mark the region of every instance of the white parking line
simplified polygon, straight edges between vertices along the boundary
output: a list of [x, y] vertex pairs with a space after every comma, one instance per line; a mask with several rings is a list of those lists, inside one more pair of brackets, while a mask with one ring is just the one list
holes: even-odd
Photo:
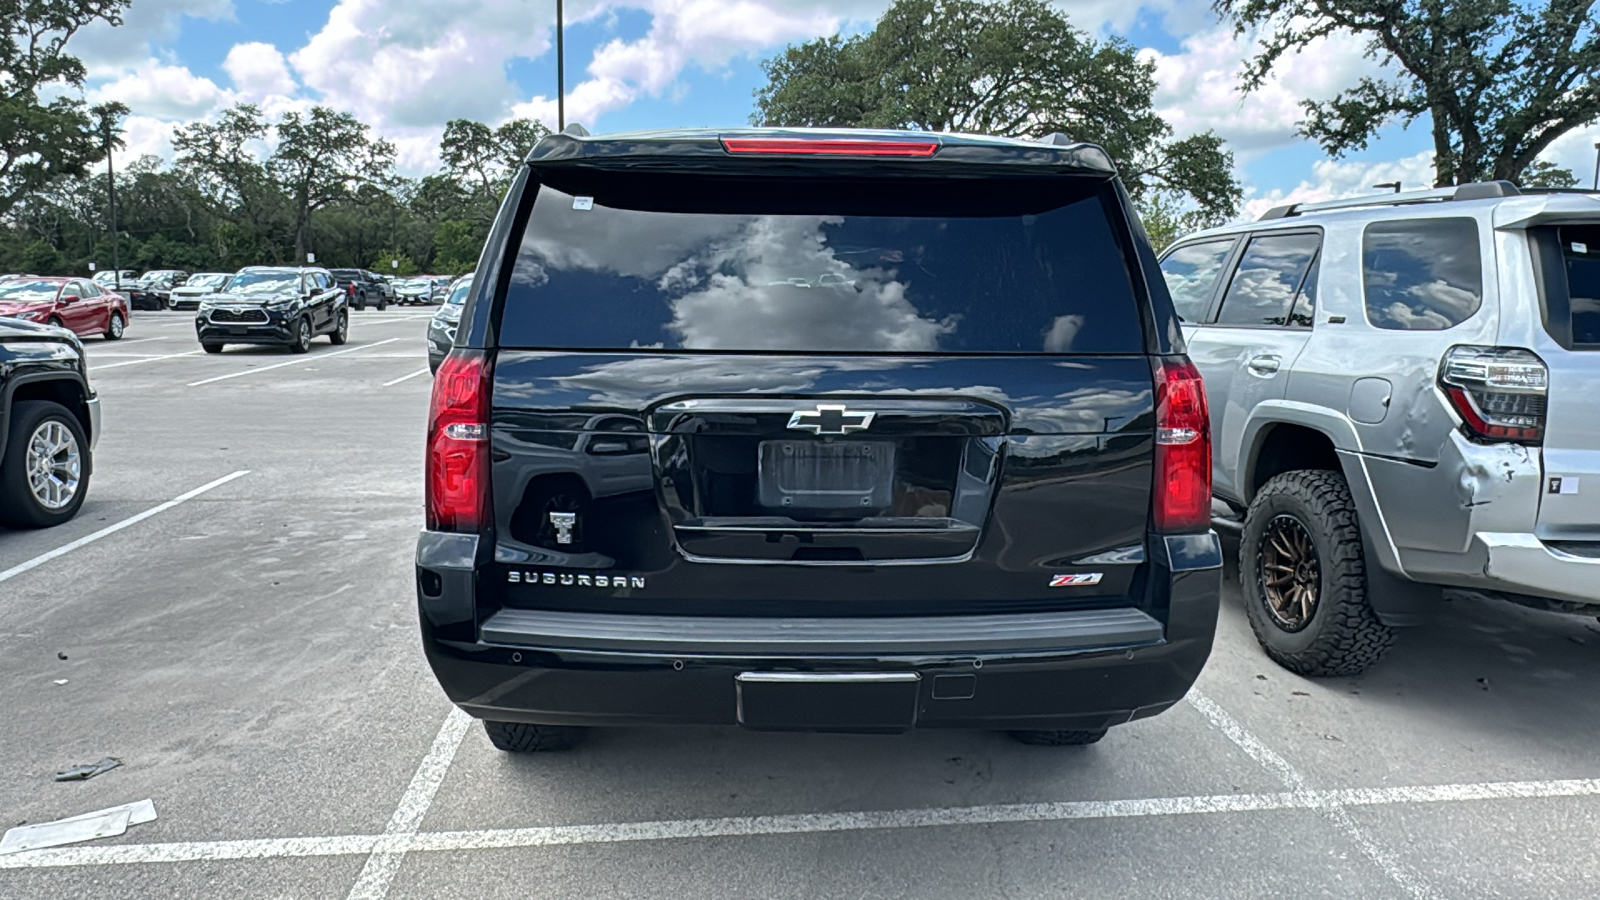
[[1550, 781], [1476, 783], [1167, 797], [1163, 798], [1011, 804], [968, 807], [780, 815], [459, 831], [163, 843], [45, 849], [0, 856], [0, 870], [225, 860], [339, 856], [369, 853], [436, 852], [693, 839], [1087, 820], [1128, 819], [1397, 805], [1419, 805], [1600, 796], [1600, 778]]
[[386, 827], [383, 840], [376, 842], [348, 896], [348, 900], [382, 900], [408, 851], [411, 838], [417, 833], [424, 817], [447, 773], [454, 756], [472, 719], [457, 708], [452, 707], [433, 744], [416, 771], [410, 784]]
[[248, 474], [250, 470], [239, 470], [194, 489], [156, 506], [5, 570], [0, 572], [0, 582], [4, 582], [47, 562], [174, 507], [215, 488]]
[[430, 372], [430, 368], [424, 368], [384, 383], [382, 386], [391, 386]]
[[402, 338], [391, 338], [373, 343], [315, 355], [303, 355], [288, 361], [271, 365], [247, 369], [197, 381], [186, 385], [192, 387], [280, 368], [329, 358], [374, 347], [400, 340]]
[[[1306, 793], [1309, 789], [1304, 777], [1284, 758], [1269, 748], [1226, 712], [1197, 689], [1191, 689], [1187, 701], [1231, 741], [1253, 759], [1273, 774], [1293, 792]], [[1375, 842], [1348, 813], [1343, 802], [1333, 801], [1316, 808], [1374, 864], [1401, 887], [1409, 896], [1418, 900], [1440, 900], [1441, 896], [1420, 876], [1414, 873]]]
[[104, 365], [93, 364], [92, 358], [90, 366], [91, 374], [96, 371], [122, 366], [131, 365], [199, 354], [201, 350], [198, 349], [179, 353], [149, 357], [122, 362], [112, 363]]

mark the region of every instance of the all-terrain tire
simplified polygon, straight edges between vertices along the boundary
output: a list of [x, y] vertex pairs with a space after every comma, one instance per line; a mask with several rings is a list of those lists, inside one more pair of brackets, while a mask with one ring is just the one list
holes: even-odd
[[1021, 730], [1008, 732], [1013, 739], [1023, 744], [1039, 746], [1084, 746], [1096, 743], [1106, 735], [1107, 731], [1103, 729], [1090, 731], [1080, 730]]
[[488, 721], [484, 721], [483, 725], [491, 743], [500, 751], [516, 753], [562, 751], [570, 749], [576, 744], [582, 733], [582, 729], [576, 727]]
[[[1325, 470], [1296, 470], [1273, 477], [1256, 495], [1247, 513], [1240, 542], [1239, 571], [1244, 605], [1251, 628], [1266, 654], [1281, 666], [1300, 675], [1321, 677], [1357, 675], [1376, 663], [1394, 642], [1394, 632], [1379, 620], [1368, 601], [1363, 542], [1356, 507], [1343, 474]], [[1262, 541], [1269, 522], [1281, 515], [1293, 516], [1304, 527], [1315, 550], [1319, 572], [1316, 605], [1307, 623], [1297, 630], [1289, 630], [1269, 611], [1263, 579]]]

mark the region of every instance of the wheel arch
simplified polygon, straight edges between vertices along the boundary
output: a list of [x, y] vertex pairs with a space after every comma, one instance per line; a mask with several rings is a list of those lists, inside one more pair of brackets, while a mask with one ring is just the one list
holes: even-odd
[[55, 402], [72, 412], [92, 446], [94, 438], [92, 418], [88, 405], [89, 394], [80, 376], [64, 372], [16, 373], [5, 383], [4, 396], [0, 398], [0, 454], [4, 453], [9, 434], [10, 416], [16, 403], [34, 400]]

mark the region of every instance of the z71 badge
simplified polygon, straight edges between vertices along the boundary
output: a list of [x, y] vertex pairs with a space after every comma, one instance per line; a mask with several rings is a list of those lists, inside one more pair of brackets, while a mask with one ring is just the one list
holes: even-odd
[[1060, 574], [1053, 576], [1049, 584], [1049, 587], [1081, 586], [1098, 584], [1102, 578], [1102, 573]]
[[507, 573], [507, 583], [518, 584], [543, 585], [611, 589], [625, 588], [630, 589], [645, 589], [645, 578], [640, 576], [608, 575], [528, 571], [512, 570]]

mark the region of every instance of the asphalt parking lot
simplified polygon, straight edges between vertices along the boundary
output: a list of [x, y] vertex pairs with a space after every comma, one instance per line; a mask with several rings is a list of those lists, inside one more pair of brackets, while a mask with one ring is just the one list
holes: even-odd
[[[920, 732], [895, 737], [762, 734], [723, 729], [600, 732], [571, 754], [512, 757], [494, 751], [478, 726], [450, 708], [427, 670], [416, 636], [411, 557], [420, 525], [423, 426], [430, 384], [422, 341], [428, 310], [357, 311], [344, 348], [319, 339], [306, 357], [252, 347], [202, 355], [188, 313], [137, 313], [122, 343], [87, 342], [105, 423], [88, 498], [78, 518], [54, 530], [0, 534], [0, 828], [152, 798], [160, 818], [103, 841], [0, 857], [0, 897], [951, 897], [996, 896], [1533, 898], [1600, 897], [1600, 623], [1461, 596], [1442, 604], [1432, 624], [1405, 632], [1388, 659], [1362, 678], [1309, 681], [1280, 670], [1258, 651], [1229, 585], [1213, 658], [1188, 702], [1085, 748], [1026, 747], [995, 734]], [[124, 765], [85, 783], [54, 783], [54, 771], [109, 755]]]

